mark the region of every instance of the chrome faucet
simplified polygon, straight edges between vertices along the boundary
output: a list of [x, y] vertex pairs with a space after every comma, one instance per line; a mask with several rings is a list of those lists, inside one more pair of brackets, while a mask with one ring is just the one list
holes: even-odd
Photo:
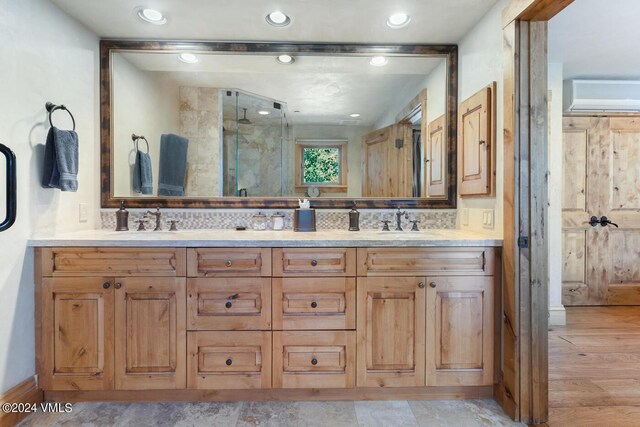
[[404, 215], [406, 220], [409, 217], [406, 211], [402, 212], [399, 206], [395, 214], [396, 216], [396, 227], [395, 231], [403, 231], [401, 224], [402, 222], [402, 216]]
[[147, 214], [154, 216], [155, 216], [156, 221], [156, 225], [154, 229], [154, 231], [158, 231], [162, 230], [161, 225], [161, 213], [159, 207], [157, 207], [155, 212], [147, 211]]

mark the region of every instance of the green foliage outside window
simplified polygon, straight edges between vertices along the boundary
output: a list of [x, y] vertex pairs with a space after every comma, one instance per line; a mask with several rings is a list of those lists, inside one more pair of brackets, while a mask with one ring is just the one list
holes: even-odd
[[311, 148], [303, 148], [303, 183], [330, 184], [340, 184], [340, 148], [334, 147], [313, 147]]

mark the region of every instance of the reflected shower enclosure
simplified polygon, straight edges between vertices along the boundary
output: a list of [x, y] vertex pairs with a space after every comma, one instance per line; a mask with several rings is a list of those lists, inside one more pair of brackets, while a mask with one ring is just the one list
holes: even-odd
[[222, 186], [223, 196], [279, 197], [284, 195], [285, 162], [283, 157], [288, 133], [288, 124], [286, 114], [286, 105], [282, 102], [237, 90], [222, 90], [223, 107]]

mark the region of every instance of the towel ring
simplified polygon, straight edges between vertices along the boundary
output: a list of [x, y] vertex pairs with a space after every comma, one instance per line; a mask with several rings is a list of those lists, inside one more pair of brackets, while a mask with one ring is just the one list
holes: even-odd
[[49, 117], [49, 122], [51, 127], [53, 127], [52, 120], [52, 114], [57, 110], [62, 110], [67, 111], [67, 112], [70, 116], [72, 120], [73, 125], [73, 129], [71, 130], [75, 131], [76, 127], [75, 120], [73, 114], [68, 110], [66, 106], [62, 105], [56, 105], [50, 102], [46, 102], [45, 107], [49, 114], [48, 119]]
[[149, 154], [150, 150], [149, 144], [146, 138], [145, 137], [140, 135], [132, 134], [132, 140], [133, 140], [136, 151], [139, 151], [139, 140], [143, 140], [146, 144], [147, 149], [146, 154]]

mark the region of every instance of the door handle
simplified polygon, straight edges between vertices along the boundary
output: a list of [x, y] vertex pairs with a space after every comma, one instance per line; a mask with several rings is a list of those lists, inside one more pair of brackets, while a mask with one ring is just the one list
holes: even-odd
[[600, 224], [600, 220], [595, 216], [591, 216], [589, 223], [592, 227], [594, 227]]
[[16, 162], [16, 157], [12, 150], [0, 143], [0, 151], [6, 158], [6, 216], [0, 225], [0, 232], [8, 229], [15, 223], [17, 211], [17, 185]]
[[619, 228], [618, 224], [614, 223], [605, 216], [602, 216], [600, 220], [600, 223], [602, 227], [609, 226], [607, 225], [612, 225], [616, 227], [617, 228]]

